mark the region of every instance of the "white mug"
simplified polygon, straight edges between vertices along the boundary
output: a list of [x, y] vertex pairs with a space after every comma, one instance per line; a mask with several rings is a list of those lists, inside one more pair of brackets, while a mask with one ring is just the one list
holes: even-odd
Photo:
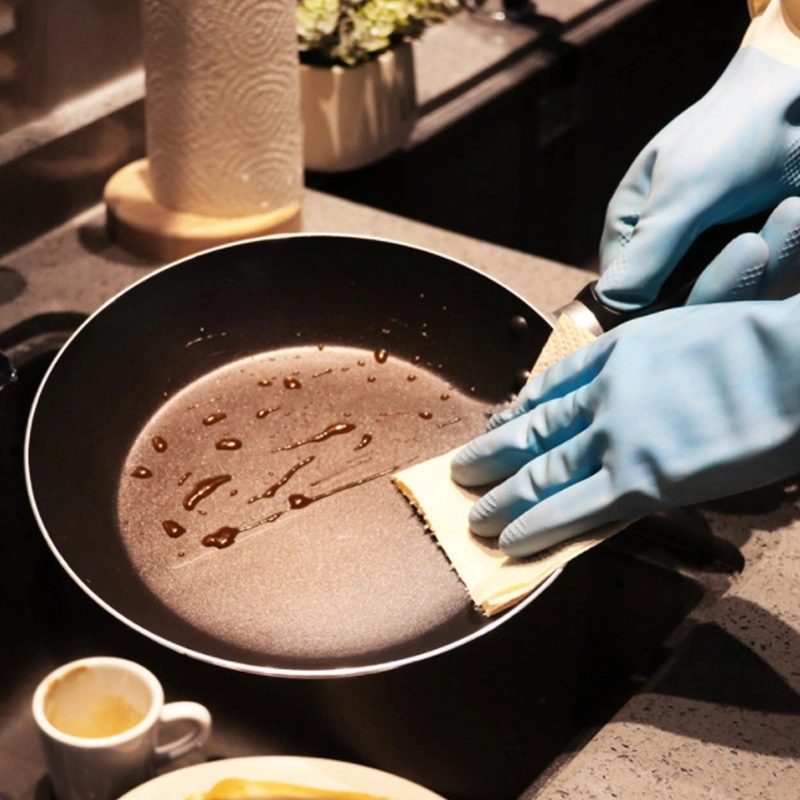
[[[66, 664], [48, 675], [37, 687], [32, 700], [33, 715], [38, 727], [54, 792], [58, 800], [114, 800], [135, 786], [152, 778], [156, 767], [181, 756], [206, 742], [211, 730], [211, 716], [205, 706], [192, 702], [176, 702], [165, 704], [162, 686], [150, 671], [131, 661], [110, 657], [90, 657]], [[184, 736], [165, 744], [157, 744], [158, 725], [178, 720], [187, 721], [192, 727]]]

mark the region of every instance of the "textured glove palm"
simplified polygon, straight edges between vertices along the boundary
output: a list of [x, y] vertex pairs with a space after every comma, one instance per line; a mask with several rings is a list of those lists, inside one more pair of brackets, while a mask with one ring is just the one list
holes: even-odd
[[800, 189], [800, 70], [774, 59], [755, 47], [745, 47], [738, 52], [719, 80], [704, 97], [665, 127], [637, 157], [609, 203], [601, 247], [601, 275], [597, 292], [608, 305], [623, 310], [639, 309], [652, 303], [664, 281], [700, 232], [714, 224], [740, 219], [772, 207]]

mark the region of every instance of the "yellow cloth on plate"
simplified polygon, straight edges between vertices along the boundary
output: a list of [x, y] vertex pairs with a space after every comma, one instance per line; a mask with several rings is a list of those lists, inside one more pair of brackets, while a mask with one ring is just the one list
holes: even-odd
[[[426, 525], [433, 533], [459, 576], [466, 586], [473, 601], [486, 615], [490, 616], [521, 601], [555, 572], [577, 556], [626, 527], [630, 522], [610, 524], [525, 559], [510, 558], [502, 553], [496, 540], [474, 536], [469, 530], [468, 513], [481, 494], [456, 484], [450, 477], [450, 462], [457, 449], [408, 468], [393, 476], [394, 482], [424, 519]], [[532, 378], [595, 338], [566, 315], [562, 314], [531, 372]]]

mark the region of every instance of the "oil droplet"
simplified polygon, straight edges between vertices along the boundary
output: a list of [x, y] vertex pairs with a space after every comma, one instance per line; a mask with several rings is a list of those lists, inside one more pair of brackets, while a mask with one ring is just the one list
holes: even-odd
[[232, 476], [228, 474], [223, 474], [204, 479], [198, 482], [190, 493], [183, 499], [183, 505], [185, 509], [191, 511], [197, 506], [199, 502], [211, 495], [215, 490], [232, 479]]
[[361, 441], [353, 449], [356, 451], [360, 450], [369, 445], [373, 438], [372, 434], [366, 432], [362, 437]]
[[256, 414], [257, 418], [262, 419], [271, 413], [276, 412], [274, 411], [280, 410], [281, 406], [272, 406], [274, 407], [264, 408], [259, 410]]
[[416, 376], [414, 375], [408, 375], [407, 377], [407, 381], [412, 382], [416, 380]]
[[367, 381], [370, 383], [372, 383], [376, 381], [376, 380], [375, 376], [368, 376]]
[[334, 495], [363, 485], [374, 480], [397, 471], [398, 467], [396, 466], [354, 481], [341, 486], [338, 486], [325, 492], [311, 497], [301, 494], [293, 494], [289, 496], [288, 501], [290, 509], [301, 509], [319, 500], [325, 499]]
[[425, 420], [430, 420], [433, 416], [432, 412], [428, 411], [424, 411], [419, 413], [419, 417]]
[[202, 421], [203, 425], [208, 426], [214, 425], [223, 420], [227, 418], [227, 414], [223, 412], [215, 412], [204, 417]]
[[187, 472], [181, 476], [178, 482], [178, 486], [182, 486], [186, 481], [193, 473], [190, 471], [191, 472]]
[[363, 359], [359, 359], [357, 362], [358, 366], [364, 366], [366, 362]]
[[273, 497], [279, 489], [283, 486], [301, 469], [314, 461], [315, 456], [311, 456], [303, 460], [292, 466], [284, 476], [274, 484], [266, 489], [261, 495], [254, 496], [247, 501], [251, 504], [259, 500]]
[[151, 470], [144, 466], [137, 466], [130, 474], [131, 476], [137, 478], [142, 479], [146, 479], [151, 478], [153, 474]]
[[310, 498], [301, 494], [291, 494], [288, 499], [289, 505], [291, 509], [302, 509], [314, 502], [314, 498]]
[[186, 533], [186, 529], [174, 520], [165, 520], [162, 524], [164, 530], [170, 538], [177, 538]]
[[237, 528], [227, 526], [223, 526], [216, 531], [203, 537], [200, 542], [207, 547], [214, 547], [221, 549], [231, 546], [235, 541], [236, 537], [241, 531]]
[[159, 436], [155, 436], [152, 440], [152, 444], [155, 450], [160, 453], [165, 452], [168, 446], [166, 440]]
[[354, 430], [356, 426], [351, 423], [339, 422], [329, 426], [321, 432], [310, 437], [285, 446], [272, 452], [279, 452], [294, 449], [307, 444], [325, 441], [333, 436], [349, 433]]
[[450, 395], [446, 393], [442, 393], [440, 396], [440, 400], [445, 401], [450, 399]]
[[388, 352], [384, 349], [380, 348], [374, 352], [374, 357], [377, 362], [382, 364], [386, 362], [388, 358]]
[[262, 387], [267, 387], [272, 386], [272, 381], [270, 380], [258, 380], [258, 385]]
[[291, 390], [298, 389], [302, 387], [302, 385], [300, 381], [293, 377], [288, 377], [283, 380], [285, 388]]
[[241, 440], [233, 438], [223, 438], [216, 443], [216, 449], [221, 450], [237, 450], [241, 448], [242, 444]]

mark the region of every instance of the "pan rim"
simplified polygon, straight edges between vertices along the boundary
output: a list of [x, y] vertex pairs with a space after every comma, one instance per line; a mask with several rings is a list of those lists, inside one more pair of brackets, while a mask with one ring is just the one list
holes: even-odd
[[49, 366], [37, 389], [27, 420], [24, 442], [24, 470], [26, 487], [30, 504], [39, 529], [53, 555], [70, 578], [99, 606], [130, 628], [167, 648], [200, 661], [236, 671], [273, 677], [308, 679], [343, 678], [380, 673], [429, 659], [458, 648], [485, 635], [521, 612], [546, 590], [563, 573], [563, 568], [558, 569], [523, 600], [479, 629], [439, 647], [412, 655], [373, 664], [355, 666], [299, 669], [256, 664], [221, 658], [183, 646], [147, 629], [110, 605], [87, 584], [71, 567], [54, 542], [41, 516], [34, 491], [30, 462], [30, 444], [38, 406], [51, 374], [73, 341], [98, 317], [128, 292], [165, 271], [210, 253], [266, 241], [296, 239], [332, 238], [371, 241], [426, 253], [452, 262], [495, 283], [524, 303], [548, 325], [552, 325], [548, 317], [518, 293], [496, 278], [456, 258], [436, 250], [385, 237], [339, 233], [314, 232], [310, 233], [290, 233], [250, 238], [210, 248], [155, 268], [106, 300], [80, 324], [58, 352]]

